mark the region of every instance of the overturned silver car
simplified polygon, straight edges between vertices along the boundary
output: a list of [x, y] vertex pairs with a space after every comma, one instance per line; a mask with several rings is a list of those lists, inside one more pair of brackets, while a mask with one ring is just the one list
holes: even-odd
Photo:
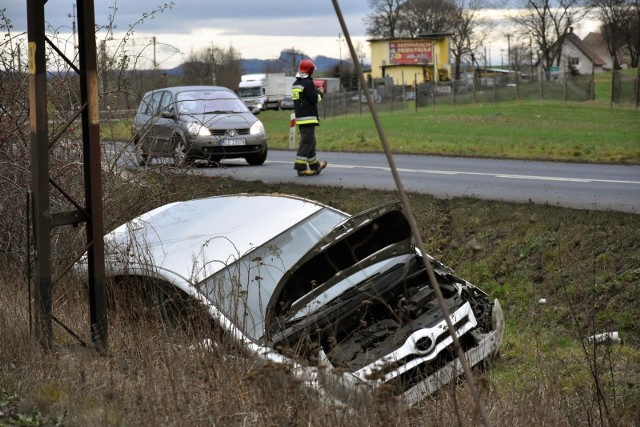
[[[107, 271], [116, 281], [140, 279], [155, 286], [174, 289], [203, 306], [216, 324], [257, 359], [289, 364], [293, 373], [328, 399], [344, 402], [381, 384], [388, 384], [409, 404], [416, 403], [460, 374], [461, 370], [453, 350], [452, 339], [428, 278], [422, 257], [414, 246], [409, 225], [401, 204], [397, 202], [373, 208], [354, 216], [310, 200], [284, 195], [233, 195], [171, 203], [144, 214], [110, 232], [105, 239]], [[429, 258], [448, 307], [452, 321], [470, 366], [478, 365], [494, 357], [501, 344], [504, 327], [502, 311], [498, 302], [433, 258]]]

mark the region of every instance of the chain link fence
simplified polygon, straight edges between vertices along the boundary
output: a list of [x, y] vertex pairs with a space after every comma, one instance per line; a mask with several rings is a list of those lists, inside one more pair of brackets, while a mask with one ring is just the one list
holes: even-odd
[[611, 84], [611, 102], [621, 104], [634, 104], [637, 109], [640, 104], [640, 71], [634, 76], [623, 70], [617, 70], [612, 73]]
[[[611, 101], [612, 104], [638, 106], [640, 102], [639, 77], [631, 74], [626, 70], [607, 73], [610, 83], [602, 75], [596, 78], [596, 74], [586, 75], [574, 75], [569, 71], [562, 73], [555, 69], [550, 71], [526, 73], [495, 69], [465, 73], [469, 77], [459, 80], [441, 81], [407, 85], [393, 85], [388, 80], [381, 79], [370, 82], [373, 100], [380, 111], [388, 111], [427, 108], [435, 108], [439, 105], [458, 105], [481, 104], [526, 100], [580, 102], [599, 100]], [[360, 90], [326, 94], [321, 105], [321, 115], [327, 117], [366, 112], [368, 108], [365, 94]]]

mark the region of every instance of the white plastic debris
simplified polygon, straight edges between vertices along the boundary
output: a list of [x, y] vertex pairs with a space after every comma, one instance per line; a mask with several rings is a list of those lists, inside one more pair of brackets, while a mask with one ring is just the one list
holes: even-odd
[[612, 332], [601, 333], [591, 336], [587, 338], [587, 342], [592, 343], [597, 345], [600, 344], [618, 344], [622, 345], [624, 343], [616, 330]]
[[546, 304], [547, 302], [546, 298], [540, 298], [538, 301], [539, 304]]

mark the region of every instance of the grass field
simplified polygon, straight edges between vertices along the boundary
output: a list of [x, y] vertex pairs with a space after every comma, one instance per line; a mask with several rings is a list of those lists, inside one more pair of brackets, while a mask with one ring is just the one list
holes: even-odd
[[[458, 106], [441, 106], [413, 111], [399, 111], [379, 114], [387, 140], [395, 153], [403, 153], [460, 156], [583, 162], [640, 164], [640, 112], [632, 108], [611, 108], [602, 102], [574, 103], [526, 101]], [[361, 114], [324, 119], [316, 133], [319, 151], [381, 151], [380, 140], [371, 116], [368, 112]], [[289, 111], [268, 111], [260, 114], [268, 133], [269, 147], [282, 150], [289, 146]]]

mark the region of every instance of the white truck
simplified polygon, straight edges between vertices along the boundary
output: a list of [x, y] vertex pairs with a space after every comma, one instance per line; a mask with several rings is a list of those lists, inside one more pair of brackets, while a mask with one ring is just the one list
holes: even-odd
[[296, 78], [287, 76], [283, 73], [269, 73], [265, 74], [250, 74], [242, 75], [238, 90], [238, 94], [241, 99], [250, 110], [256, 111], [258, 110], [277, 109], [283, 97], [291, 94], [291, 87]]

